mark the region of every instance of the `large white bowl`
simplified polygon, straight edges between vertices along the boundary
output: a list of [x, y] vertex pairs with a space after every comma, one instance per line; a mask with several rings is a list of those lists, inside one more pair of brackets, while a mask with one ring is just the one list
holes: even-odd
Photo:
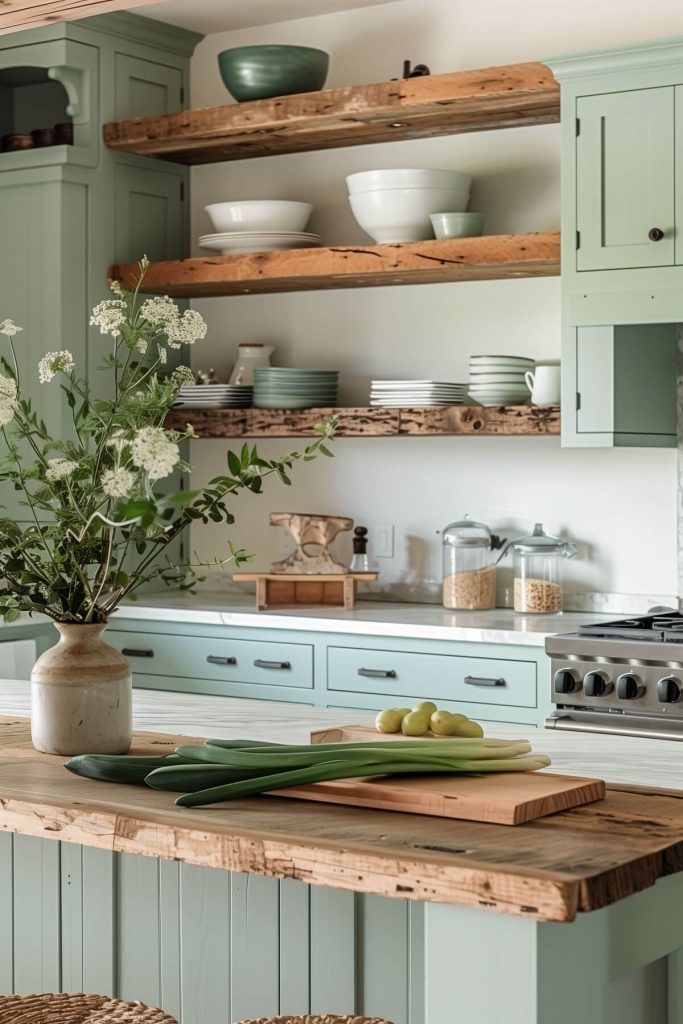
[[[472, 180], [470, 175], [454, 170], [406, 169], [377, 169], [352, 174], [346, 177], [349, 194], [391, 188], [436, 188], [465, 190], [469, 193]], [[446, 209], [453, 210], [457, 209], [450, 206]]]
[[313, 205], [305, 202], [274, 200], [253, 200], [210, 204], [204, 208], [212, 222], [215, 232], [245, 232], [266, 231], [303, 232], [307, 224], [313, 209]]
[[444, 202], [450, 210], [464, 210], [469, 200], [469, 192], [462, 189], [393, 188], [349, 194], [349, 201], [356, 221], [376, 243], [385, 243], [428, 240], [433, 237], [430, 214], [444, 209]]

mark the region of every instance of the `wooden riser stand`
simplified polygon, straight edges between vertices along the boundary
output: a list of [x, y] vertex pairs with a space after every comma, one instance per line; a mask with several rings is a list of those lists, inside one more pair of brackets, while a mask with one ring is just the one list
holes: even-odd
[[256, 603], [258, 611], [271, 607], [312, 606], [321, 605], [335, 607], [342, 607], [346, 610], [352, 610], [355, 606], [358, 581], [373, 582], [378, 579], [378, 573], [311, 574], [237, 573], [233, 577], [236, 582], [256, 582]]

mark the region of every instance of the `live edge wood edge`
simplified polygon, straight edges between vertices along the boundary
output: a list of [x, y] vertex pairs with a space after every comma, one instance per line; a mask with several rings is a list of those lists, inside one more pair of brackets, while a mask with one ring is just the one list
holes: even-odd
[[[82, 779], [65, 772], [60, 758], [39, 754], [31, 746], [28, 719], [4, 718], [0, 720], [0, 830], [83, 845], [115, 853], [129, 853], [367, 893], [405, 899], [462, 905], [508, 913], [541, 921], [570, 922], [578, 913], [602, 908], [652, 886], [660, 878], [683, 870], [683, 794], [636, 787], [609, 787], [605, 800], [514, 827], [433, 818], [261, 797], [218, 807], [188, 809], [175, 807], [172, 794]], [[138, 753], [171, 751], [180, 740], [177, 736], [137, 733], [133, 750]]]
[[339, 422], [336, 437], [500, 436], [560, 436], [560, 406], [535, 407], [530, 405], [491, 407], [458, 405], [409, 408], [370, 407], [364, 408], [321, 408], [298, 411], [250, 409], [194, 409], [190, 407], [173, 410], [166, 419], [166, 427], [183, 431], [190, 422], [199, 438], [254, 438], [315, 436], [317, 425], [335, 415]]
[[191, 165], [221, 161], [502, 128], [557, 123], [560, 117], [559, 87], [548, 67], [536, 61], [322, 91], [114, 122], [104, 125], [104, 142], [109, 148], [134, 154], [151, 156]]
[[[271, 251], [229, 256], [206, 256], [150, 263], [140, 287], [140, 292], [190, 298], [382, 286], [555, 276], [560, 274], [560, 232], [534, 232], [376, 245], [340, 246]], [[139, 282], [138, 263], [112, 265], [109, 277], [130, 288]]]

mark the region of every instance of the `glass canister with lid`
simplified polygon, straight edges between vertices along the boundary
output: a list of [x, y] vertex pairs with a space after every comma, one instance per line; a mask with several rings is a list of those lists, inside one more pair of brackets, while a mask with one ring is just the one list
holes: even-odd
[[514, 597], [514, 611], [526, 614], [549, 614], [562, 612], [562, 559], [576, 556], [577, 549], [575, 544], [546, 534], [541, 523], [536, 523], [532, 534], [514, 541], [509, 544], [513, 557]]
[[496, 569], [494, 552], [505, 543], [484, 524], [472, 520], [467, 516], [462, 520], [452, 523], [442, 531], [443, 567], [443, 604], [446, 608], [464, 610], [481, 610], [494, 608], [496, 601]]

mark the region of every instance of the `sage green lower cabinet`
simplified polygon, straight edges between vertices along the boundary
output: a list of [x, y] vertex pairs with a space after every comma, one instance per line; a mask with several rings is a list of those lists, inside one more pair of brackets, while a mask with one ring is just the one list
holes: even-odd
[[132, 665], [135, 687], [300, 703], [314, 706], [374, 710], [429, 698], [438, 699], [444, 708], [456, 709], [478, 720], [540, 726], [550, 710], [550, 666], [543, 647], [328, 633], [299, 630], [198, 625], [126, 618], [114, 616], [107, 631], [107, 641], [124, 653]]
[[597, 326], [565, 327], [562, 354], [562, 445], [570, 447], [608, 447], [631, 446], [674, 447], [677, 442], [676, 419], [676, 369], [678, 328], [676, 324], [635, 324], [619, 326]]
[[683, 919], [677, 910], [683, 901], [683, 874], [666, 877], [648, 890], [605, 909], [579, 915], [572, 924], [549, 924], [475, 908], [422, 903], [310, 886], [298, 881], [273, 879], [2, 833], [0, 848], [0, 992], [86, 991], [159, 1005], [183, 1024], [230, 1024], [241, 1019], [280, 1014], [339, 1012], [383, 1017], [396, 1024], [642, 1024], [679, 1024], [683, 1018]]

